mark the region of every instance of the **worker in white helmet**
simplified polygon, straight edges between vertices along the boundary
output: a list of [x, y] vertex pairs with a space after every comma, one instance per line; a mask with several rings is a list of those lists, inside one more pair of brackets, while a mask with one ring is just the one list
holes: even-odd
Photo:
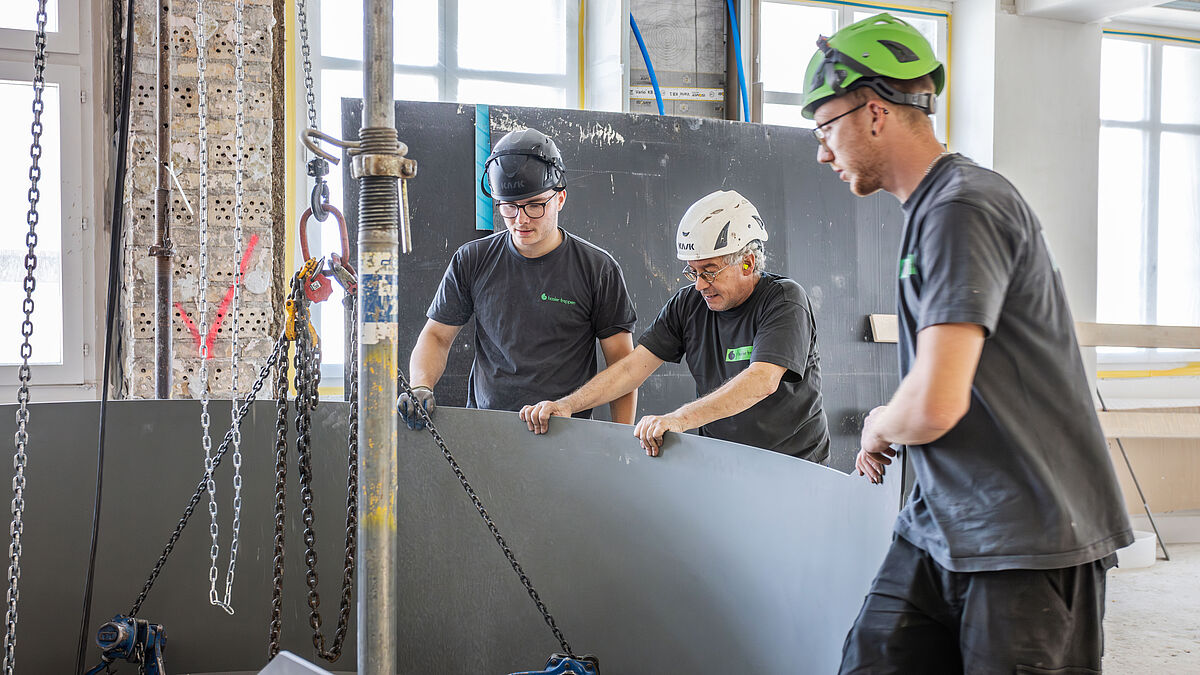
[[666, 433], [698, 429], [700, 434], [764, 448], [819, 463], [828, 462], [830, 441], [820, 388], [820, 363], [812, 305], [803, 287], [789, 278], [765, 272], [764, 253], [768, 234], [755, 206], [735, 191], [717, 191], [692, 204], [678, 224], [676, 256], [687, 264], [682, 274], [694, 282], [675, 293], [640, 339], [633, 353], [601, 372], [569, 396], [522, 407], [519, 415], [533, 433], [546, 433], [551, 415], [564, 416], [608, 402], [636, 389], [664, 362], [686, 360], [697, 387], [697, 399], [668, 414], [643, 416], [633, 432], [649, 455], [659, 456]]

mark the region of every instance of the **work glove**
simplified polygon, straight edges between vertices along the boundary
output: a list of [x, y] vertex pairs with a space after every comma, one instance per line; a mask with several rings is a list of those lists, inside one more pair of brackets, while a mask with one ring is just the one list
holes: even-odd
[[397, 401], [397, 410], [406, 423], [409, 429], [417, 430], [425, 428], [425, 422], [417, 409], [418, 404], [432, 417], [436, 407], [434, 392], [430, 388], [423, 386], [412, 387], [413, 395], [406, 392], [401, 393]]

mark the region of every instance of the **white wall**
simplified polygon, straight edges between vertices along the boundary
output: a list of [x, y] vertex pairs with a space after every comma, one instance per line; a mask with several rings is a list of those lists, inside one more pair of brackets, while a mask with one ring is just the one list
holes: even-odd
[[983, 166], [990, 168], [994, 167], [994, 126], [997, 4], [996, 0], [974, 0], [955, 3], [952, 18], [949, 120], [950, 130], [948, 145], [950, 150], [964, 154]]

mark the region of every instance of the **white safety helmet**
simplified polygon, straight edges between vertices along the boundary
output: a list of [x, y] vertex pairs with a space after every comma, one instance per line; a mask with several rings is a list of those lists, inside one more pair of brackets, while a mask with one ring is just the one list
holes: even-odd
[[700, 260], [738, 252], [754, 240], [767, 241], [768, 235], [763, 222], [756, 208], [744, 197], [735, 191], [716, 191], [695, 202], [683, 215], [677, 231], [677, 258], [684, 261]]

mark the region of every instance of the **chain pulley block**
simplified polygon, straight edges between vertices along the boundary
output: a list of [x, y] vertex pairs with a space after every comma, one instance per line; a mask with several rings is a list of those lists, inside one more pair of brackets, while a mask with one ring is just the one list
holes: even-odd
[[597, 657], [591, 655], [577, 656], [555, 653], [548, 659], [545, 669], [536, 671], [528, 671], [512, 674], [515, 675], [599, 675], [599, 663]]
[[84, 675], [95, 675], [108, 670], [110, 664], [121, 659], [138, 665], [140, 672], [146, 675], [166, 675], [163, 657], [167, 637], [163, 626], [130, 616], [118, 615], [97, 630], [96, 641], [102, 652], [100, 664], [88, 671]]

